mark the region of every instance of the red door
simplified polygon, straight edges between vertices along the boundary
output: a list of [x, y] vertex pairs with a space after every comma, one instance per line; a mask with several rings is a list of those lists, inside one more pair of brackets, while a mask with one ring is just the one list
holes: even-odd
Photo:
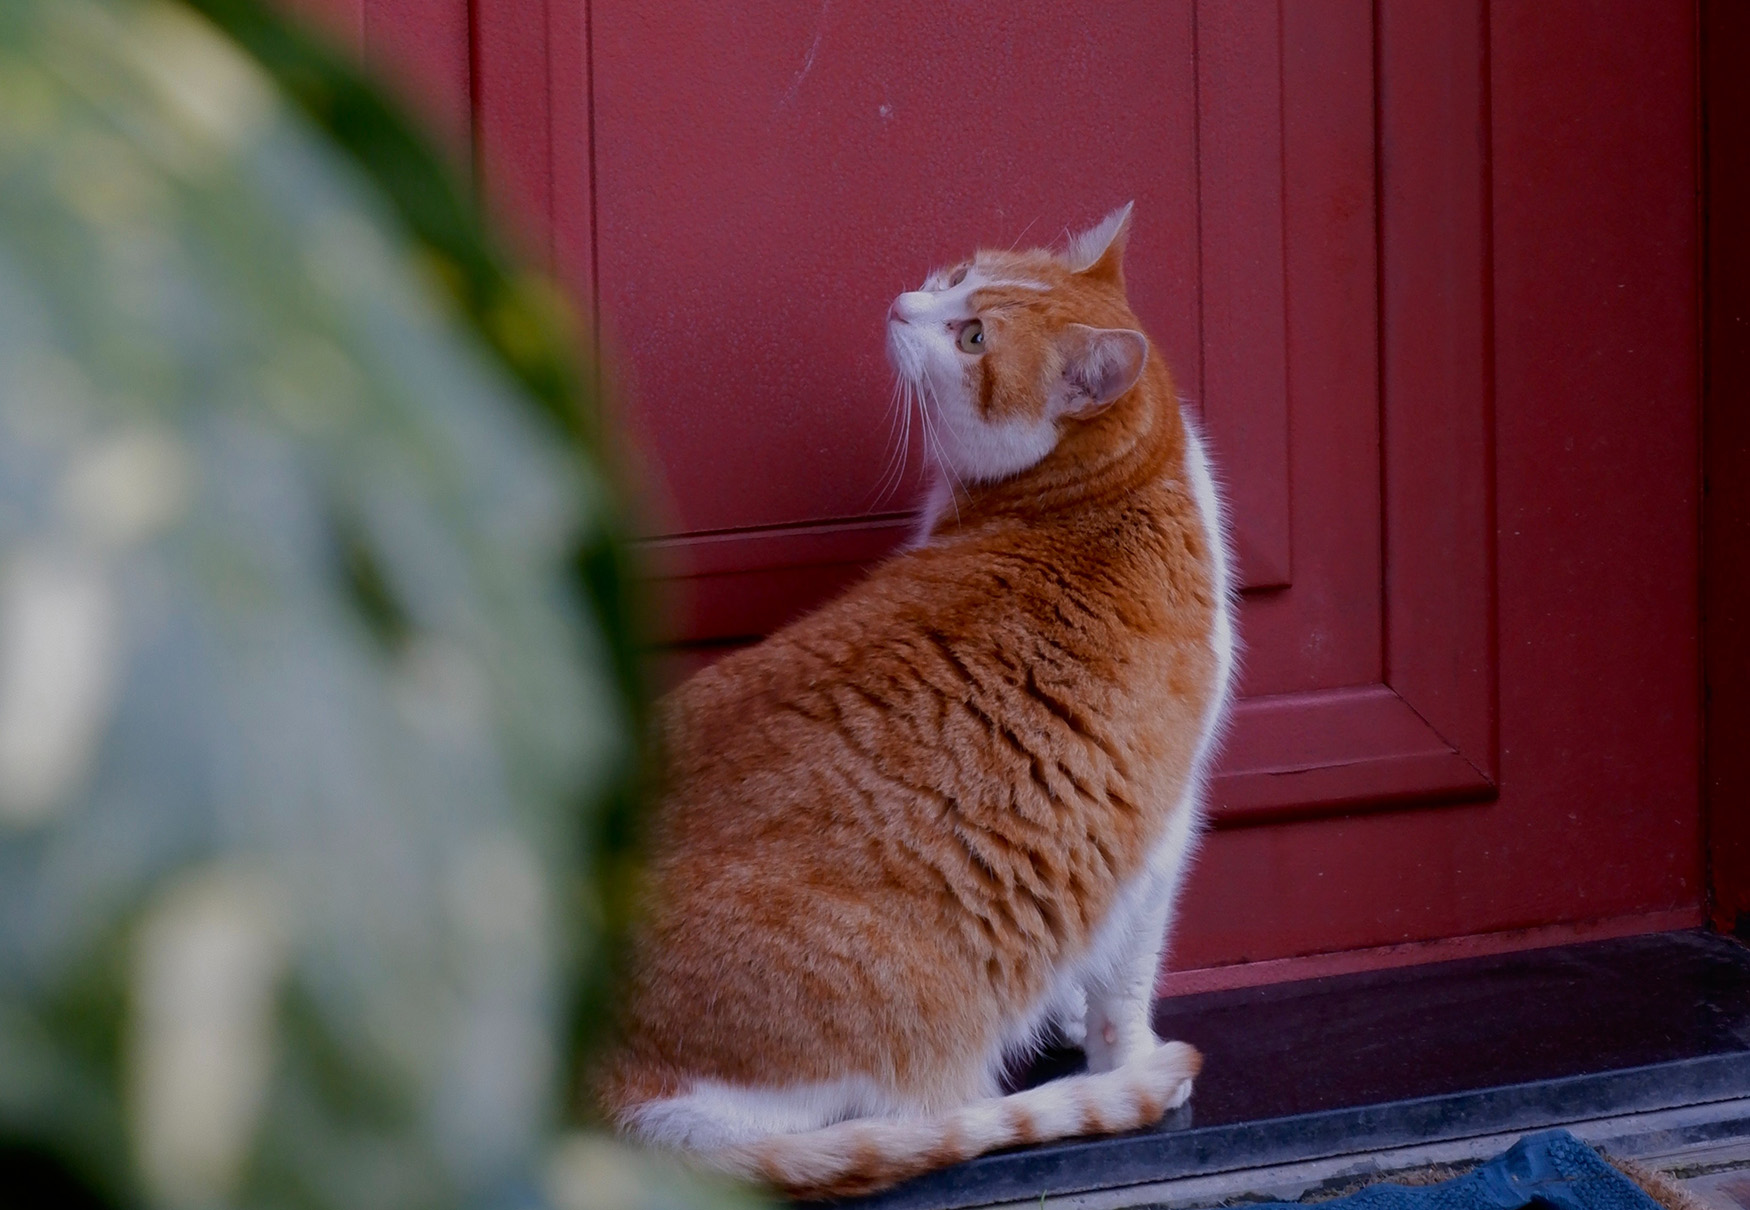
[[[1132, 197], [1138, 206], [1127, 272], [1137, 307], [1208, 427], [1231, 502], [1243, 585], [1244, 692], [1212, 792], [1214, 830], [1199, 857], [1171, 954], [1182, 987], [1319, 969], [1234, 964], [1347, 953], [1339, 962], [1393, 961], [1401, 944], [1466, 939], [1405, 956], [1694, 924], [1700, 920], [1694, 6], [1565, 0], [1219, 0], [841, 4], [773, 0], [519, 0], [473, 7], [468, 80], [488, 186], [517, 212], [593, 315], [663, 502], [655, 552], [681, 602], [668, 641], [687, 660], [766, 633], [853, 577], [904, 533], [915, 476], [890, 503], [877, 499], [889, 435], [881, 318], [892, 295], [979, 243], [1044, 242]], [[350, 0], [365, 29], [392, 0]]]

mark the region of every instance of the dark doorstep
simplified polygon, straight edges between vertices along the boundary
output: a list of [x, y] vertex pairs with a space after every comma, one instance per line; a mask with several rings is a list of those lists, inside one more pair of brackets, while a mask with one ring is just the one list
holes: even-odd
[[[1224, 1171], [1750, 1095], [1750, 950], [1712, 934], [1682, 931], [1170, 999], [1156, 1005], [1156, 1032], [1198, 1045], [1206, 1061], [1191, 1102], [1156, 1129], [1104, 1139], [1070, 1141], [983, 1157], [852, 1203], [861, 1210], [944, 1210]], [[1079, 1050], [1043, 1054], [1017, 1082], [1027, 1085], [1080, 1068]]]

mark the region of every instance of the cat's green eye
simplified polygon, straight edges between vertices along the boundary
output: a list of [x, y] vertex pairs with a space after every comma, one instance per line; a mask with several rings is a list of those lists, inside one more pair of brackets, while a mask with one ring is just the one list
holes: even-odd
[[958, 346], [961, 351], [970, 354], [982, 354], [985, 350], [984, 330], [981, 321], [974, 319], [961, 326], [957, 339]]

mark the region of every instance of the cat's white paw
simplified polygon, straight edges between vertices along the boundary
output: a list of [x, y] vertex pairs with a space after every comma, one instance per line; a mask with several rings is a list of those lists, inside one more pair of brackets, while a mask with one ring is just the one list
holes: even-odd
[[1143, 1061], [1155, 1072], [1169, 1080], [1179, 1077], [1171, 1085], [1165, 1101], [1165, 1110], [1172, 1110], [1184, 1105], [1192, 1094], [1194, 1080], [1202, 1066], [1202, 1057], [1194, 1047], [1179, 1041], [1160, 1041]]

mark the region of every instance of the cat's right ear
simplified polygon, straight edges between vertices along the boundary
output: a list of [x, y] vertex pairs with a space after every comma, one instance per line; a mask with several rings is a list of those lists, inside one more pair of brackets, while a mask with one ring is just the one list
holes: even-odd
[[1102, 329], [1073, 323], [1066, 326], [1058, 341], [1063, 360], [1062, 372], [1051, 393], [1050, 410], [1053, 418], [1068, 417], [1088, 419], [1106, 408], [1134, 386], [1147, 362], [1148, 342], [1143, 333], [1130, 329]]
[[1123, 286], [1123, 259], [1129, 236], [1134, 201], [1119, 206], [1092, 228], [1070, 238], [1064, 257], [1070, 269], [1079, 275]]

